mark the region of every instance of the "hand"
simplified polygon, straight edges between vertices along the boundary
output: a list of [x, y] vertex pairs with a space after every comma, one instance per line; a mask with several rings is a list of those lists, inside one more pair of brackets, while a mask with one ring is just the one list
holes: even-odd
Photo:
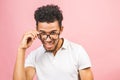
[[19, 48], [24, 49], [26, 49], [30, 47], [35, 39], [37, 38], [37, 34], [39, 34], [39, 32], [35, 30], [31, 30], [33, 31], [29, 31], [24, 34], [20, 44]]

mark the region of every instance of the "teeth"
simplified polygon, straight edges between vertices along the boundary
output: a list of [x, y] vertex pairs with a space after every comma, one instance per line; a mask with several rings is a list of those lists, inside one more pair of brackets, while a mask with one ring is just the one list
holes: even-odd
[[50, 44], [44, 44], [47, 45], [52, 45], [52, 43]]
[[45, 43], [45, 45], [52, 45], [54, 43], [52, 42], [50, 43]]
[[54, 43], [55, 42], [49, 42], [51, 43], [45, 42], [44, 41], [44, 45], [47, 47], [52, 47]]
[[54, 44], [44, 44], [47, 46], [52, 46]]

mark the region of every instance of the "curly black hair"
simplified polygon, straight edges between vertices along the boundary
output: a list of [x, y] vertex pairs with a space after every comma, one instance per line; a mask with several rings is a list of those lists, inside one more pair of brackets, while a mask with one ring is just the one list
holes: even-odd
[[48, 5], [40, 7], [35, 11], [34, 16], [34, 17], [36, 21], [36, 25], [38, 25], [38, 22], [48, 22], [46, 23], [54, 22], [56, 19], [59, 23], [60, 28], [62, 26], [62, 22], [63, 18], [62, 12], [58, 6], [56, 5], [50, 4], [52, 5]]

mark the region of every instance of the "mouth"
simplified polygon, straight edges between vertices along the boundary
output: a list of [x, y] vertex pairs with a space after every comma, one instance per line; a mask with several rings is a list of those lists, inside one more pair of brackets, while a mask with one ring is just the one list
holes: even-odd
[[48, 42], [46, 41], [42, 41], [43, 45], [46, 50], [46, 51], [50, 51], [50, 52], [54, 51], [57, 45], [58, 40], [52, 40]]
[[55, 42], [53, 41], [51, 42], [44, 42], [44, 47], [47, 49], [52, 49], [54, 46]]
[[48, 49], [51, 49], [54, 45], [55, 44], [47, 43], [43, 45]]

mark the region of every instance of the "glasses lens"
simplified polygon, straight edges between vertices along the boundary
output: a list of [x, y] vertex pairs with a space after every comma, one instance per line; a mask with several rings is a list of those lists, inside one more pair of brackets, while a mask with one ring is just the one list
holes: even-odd
[[52, 39], [57, 39], [58, 38], [58, 34], [57, 33], [53, 35], [52, 33], [50, 36]]
[[51, 39], [57, 39], [59, 35], [59, 33], [54, 33], [53, 35], [53, 33], [48, 35], [46, 34], [40, 33], [39, 35], [38, 33], [38, 38], [45, 40], [49, 37]]

